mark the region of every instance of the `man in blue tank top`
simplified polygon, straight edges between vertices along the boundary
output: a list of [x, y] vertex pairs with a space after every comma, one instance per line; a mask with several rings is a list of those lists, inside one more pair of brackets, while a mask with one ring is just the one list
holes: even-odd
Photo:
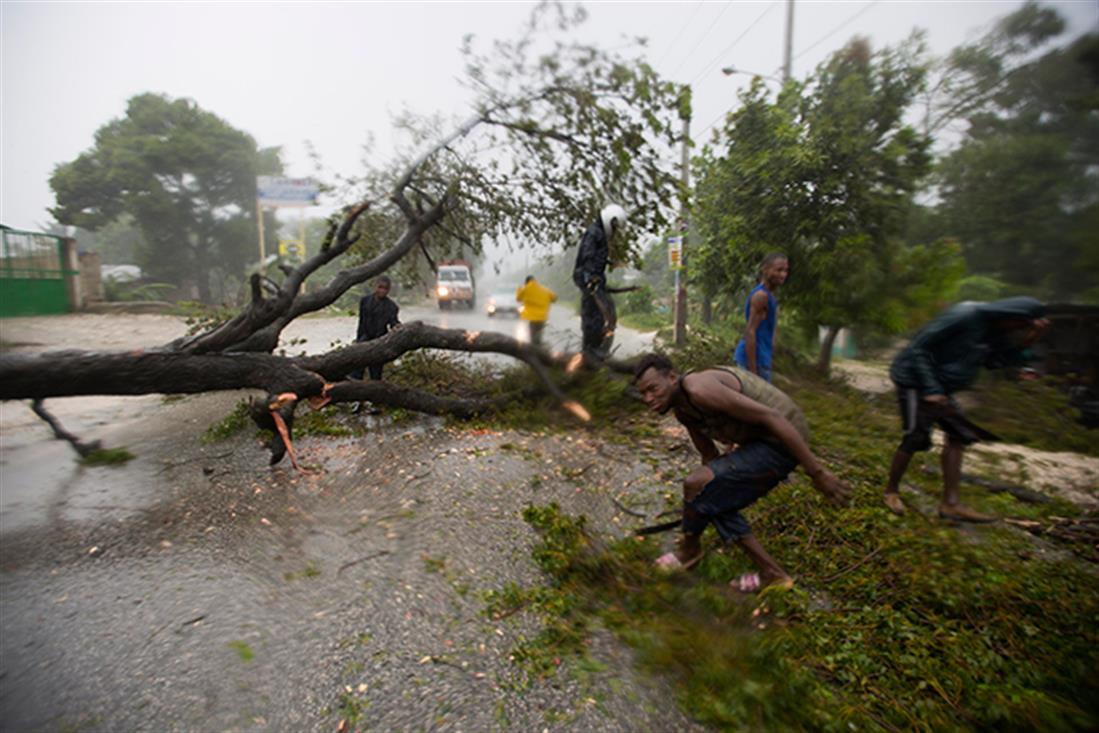
[[766, 255], [761, 265], [761, 281], [750, 293], [745, 304], [746, 329], [734, 352], [734, 362], [770, 382], [772, 374], [773, 340], [777, 321], [778, 304], [773, 294], [786, 281], [789, 271], [788, 258], [779, 252]]

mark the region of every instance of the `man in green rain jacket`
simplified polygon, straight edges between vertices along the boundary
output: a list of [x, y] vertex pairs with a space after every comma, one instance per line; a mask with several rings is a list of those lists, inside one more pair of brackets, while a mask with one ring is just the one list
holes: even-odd
[[931, 428], [937, 424], [945, 434], [942, 462], [944, 491], [939, 513], [942, 518], [975, 522], [993, 522], [995, 517], [979, 513], [959, 502], [959, 487], [963, 454], [966, 446], [979, 440], [996, 438], [965, 419], [952, 394], [969, 387], [976, 381], [981, 368], [1021, 367], [1029, 357], [1028, 347], [1048, 329], [1049, 321], [1044, 318], [1045, 308], [1041, 302], [1029, 297], [1015, 297], [988, 303], [964, 302], [949, 308], [927, 324], [895, 359], [889, 374], [896, 387], [904, 434], [893, 458], [884, 498], [886, 506], [897, 515], [906, 510], [899, 494], [899, 485], [913, 454], [931, 447]]

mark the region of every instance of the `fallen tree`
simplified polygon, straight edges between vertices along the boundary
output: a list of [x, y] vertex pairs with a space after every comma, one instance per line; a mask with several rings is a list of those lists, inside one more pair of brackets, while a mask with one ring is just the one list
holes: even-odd
[[[426, 412], [468, 416], [491, 408], [494, 404], [457, 395], [432, 394], [387, 383], [346, 379], [353, 370], [390, 361], [412, 350], [426, 348], [507, 354], [531, 366], [542, 384], [576, 415], [586, 414], [555, 387], [549, 368], [577, 365], [576, 355], [550, 353], [497, 333], [477, 333], [409, 324], [383, 338], [312, 356], [288, 357], [273, 355], [284, 327], [297, 318], [332, 305], [345, 291], [386, 271], [408, 257], [437, 251], [456, 241], [476, 251], [493, 238], [514, 237], [527, 242], [558, 242], [570, 247], [607, 201], [623, 202], [630, 211], [633, 232], [660, 231], [679, 187], [664, 154], [675, 141], [675, 120], [686, 100], [677, 85], [661, 81], [647, 65], [576, 43], [555, 42], [545, 53], [535, 54], [548, 21], [567, 36], [582, 19], [582, 11], [569, 18], [559, 6], [541, 6], [518, 42], [494, 44], [491, 62], [466, 45], [466, 83], [476, 92], [475, 113], [446, 134], [436, 134], [437, 123], [405, 122], [423, 148], [386, 171], [373, 171], [357, 184], [368, 190], [358, 203], [331, 217], [328, 232], [317, 253], [296, 267], [281, 265], [281, 281], [257, 271], [250, 279], [250, 299], [234, 317], [162, 346], [134, 352], [61, 351], [35, 355], [0, 355], [0, 399], [31, 399], [45, 420], [44, 399], [80, 395], [186, 394], [253, 387], [270, 395], [254, 418], [268, 428], [268, 416], [290, 416], [298, 400], [311, 399], [315, 404], [364, 400]], [[353, 248], [358, 259], [321, 286], [306, 291], [302, 286], [327, 264], [348, 260]], [[634, 243], [627, 237], [616, 242], [615, 259], [629, 256]]]

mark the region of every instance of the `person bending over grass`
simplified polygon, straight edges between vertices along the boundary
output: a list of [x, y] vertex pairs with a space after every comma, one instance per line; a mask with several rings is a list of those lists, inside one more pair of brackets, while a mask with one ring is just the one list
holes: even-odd
[[[800, 464], [809, 475], [815, 488], [836, 504], [846, 504], [850, 493], [849, 487], [824, 467], [808, 446], [808, 425], [799, 407], [785, 393], [747, 370], [736, 366], [720, 366], [679, 375], [668, 358], [656, 353], [643, 356], [635, 369], [635, 383], [648, 408], [663, 415], [670, 410], [687, 429], [693, 443], [701, 455], [703, 465], [693, 471], [684, 481], [683, 527], [678, 549], [657, 559], [657, 566], [668, 569], [688, 568], [702, 558], [701, 534], [711, 522], [725, 542], [736, 542], [759, 570], [755, 573], [746, 573], [731, 584], [745, 593], [773, 584], [792, 585], [792, 579], [755, 537], [741, 511], [765, 495]], [[726, 447], [719, 451], [718, 442]]]
[[904, 435], [892, 459], [884, 501], [889, 510], [899, 515], [906, 510], [899, 493], [900, 482], [914, 453], [931, 448], [931, 428], [937, 424], [946, 436], [942, 453], [943, 495], [938, 514], [943, 518], [971, 522], [992, 522], [996, 517], [983, 514], [960, 503], [959, 488], [963, 455], [965, 447], [979, 440], [996, 440], [995, 436], [967, 421], [952, 394], [969, 387], [976, 381], [980, 368], [1021, 367], [1030, 356], [1027, 347], [1043, 335], [1051, 324], [1044, 318], [1045, 308], [1041, 302], [1029, 297], [1015, 297], [987, 303], [964, 302], [947, 309], [924, 327], [893, 361], [889, 374], [896, 387]]

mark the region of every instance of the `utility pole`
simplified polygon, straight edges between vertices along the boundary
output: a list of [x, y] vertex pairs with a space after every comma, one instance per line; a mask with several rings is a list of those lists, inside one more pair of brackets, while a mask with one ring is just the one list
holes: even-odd
[[787, 9], [785, 35], [783, 69], [782, 80], [784, 84], [791, 79], [792, 55], [793, 22], [794, 8], [794, 0], [787, 0]]
[[687, 304], [686, 282], [689, 227], [689, 126], [691, 113], [690, 106], [690, 86], [684, 86], [682, 93], [685, 97], [680, 99], [680, 116], [682, 121], [681, 174], [682, 195], [680, 221], [682, 240], [681, 267], [675, 271], [676, 291], [674, 314], [674, 342], [676, 346], [684, 346], [686, 338]]

